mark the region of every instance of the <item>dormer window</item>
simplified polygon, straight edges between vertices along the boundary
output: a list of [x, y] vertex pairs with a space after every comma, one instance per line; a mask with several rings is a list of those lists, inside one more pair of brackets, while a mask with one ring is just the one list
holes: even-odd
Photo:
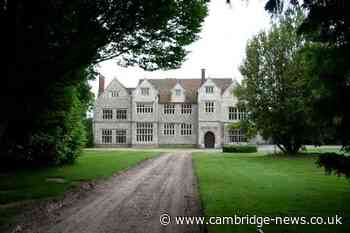
[[177, 96], [181, 96], [181, 90], [179, 89], [175, 89], [175, 95]]
[[108, 94], [109, 98], [118, 97], [119, 95], [118, 91], [109, 91]]
[[145, 96], [149, 96], [149, 88], [141, 88], [141, 94]]
[[212, 94], [214, 91], [214, 87], [212, 86], [206, 86], [205, 89], [207, 94]]

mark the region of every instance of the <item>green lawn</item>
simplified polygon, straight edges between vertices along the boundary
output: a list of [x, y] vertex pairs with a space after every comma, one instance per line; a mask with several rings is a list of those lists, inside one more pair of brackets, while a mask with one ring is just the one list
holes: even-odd
[[[159, 153], [149, 151], [145, 152], [137, 151], [85, 151], [83, 155], [79, 158], [75, 164], [67, 166], [42, 169], [23, 170], [12, 174], [0, 174], [0, 205], [18, 201], [30, 200], [55, 196], [62, 194], [70, 188], [73, 187], [81, 181], [87, 181], [110, 176], [117, 172], [127, 169], [146, 159], [159, 155]], [[12, 215], [17, 210], [14, 208], [6, 208], [0, 207], [0, 226], [4, 221], [8, 221], [8, 217]], [[61, 178], [66, 182], [60, 183], [47, 181], [47, 178]]]
[[[343, 217], [343, 225], [265, 225], [263, 229], [265, 233], [278, 233], [287, 232], [299, 233], [308, 232], [313, 233], [318, 232], [331, 233], [350, 232], [350, 180], [333, 176], [326, 176], [323, 169], [315, 165], [316, 157], [306, 155], [293, 158], [286, 156], [282, 157], [264, 156], [258, 153], [252, 154], [196, 153], [193, 157], [195, 165], [195, 171], [199, 179], [200, 194], [203, 207], [206, 216], [229, 216], [238, 215], [243, 216], [247, 215], [268, 216], [333, 216], [337, 214]], [[256, 226], [250, 225], [209, 225], [209, 233], [219, 233], [232, 232], [239, 233], [256, 232]]]

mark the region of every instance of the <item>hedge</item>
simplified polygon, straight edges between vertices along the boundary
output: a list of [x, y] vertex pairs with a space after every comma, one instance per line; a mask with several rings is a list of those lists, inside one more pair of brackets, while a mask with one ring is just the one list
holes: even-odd
[[257, 146], [255, 145], [224, 145], [223, 148], [223, 152], [230, 153], [252, 153], [257, 152]]

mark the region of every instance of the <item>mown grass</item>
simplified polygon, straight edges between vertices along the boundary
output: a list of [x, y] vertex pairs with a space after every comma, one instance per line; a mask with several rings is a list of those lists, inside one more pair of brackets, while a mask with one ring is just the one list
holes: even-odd
[[[30, 169], [18, 171], [14, 173], [0, 174], [0, 205], [15, 202], [29, 200], [46, 198], [60, 195], [78, 184], [82, 181], [90, 181], [95, 179], [108, 177], [116, 173], [127, 169], [146, 159], [159, 155], [159, 153], [149, 151], [145, 152], [139, 151], [85, 151], [83, 156], [79, 157], [75, 164], [59, 167], [53, 167], [42, 169]], [[18, 211], [17, 208], [8, 208], [0, 207], [0, 225], [9, 220], [12, 215]], [[61, 178], [65, 183], [54, 182], [46, 180], [49, 178]]]
[[[278, 233], [284, 232], [293, 233], [311, 232], [338, 233], [349, 232], [350, 228], [350, 181], [342, 177], [326, 176], [323, 169], [315, 164], [317, 156], [309, 155], [300, 155], [296, 157], [284, 156], [268, 156], [258, 153], [247, 154], [203, 153], [196, 153], [193, 157], [195, 165], [195, 171], [199, 181], [201, 199], [206, 216], [230, 216], [237, 215], [244, 216], [248, 215], [267, 216], [333, 216], [337, 215], [343, 217], [343, 225], [263, 225], [263, 232]], [[234, 232], [239, 233], [256, 232], [256, 225], [209, 225], [209, 233], [217, 233]]]

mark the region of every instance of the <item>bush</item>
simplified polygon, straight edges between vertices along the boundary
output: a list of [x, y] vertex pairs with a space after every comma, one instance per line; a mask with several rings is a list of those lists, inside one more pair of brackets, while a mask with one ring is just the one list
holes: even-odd
[[75, 88], [67, 87], [64, 92], [57, 96], [52, 108], [42, 112], [37, 120], [37, 124], [24, 140], [12, 140], [7, 143], [6, 147], [0, 148], [0, 166], [0, 170], [10, 170], [15, 168], [19, 168], [31, 166], [41, 166], [60, 165], [73, 163], [82, 152], [82, 149], [86, 142], [86, 134], [83, 122], [86, 110], [79, 98]]
[[93, 148], [94, 146], [93, 129], [93, 119], [89, 117], [89, 118], [84, 119], [83, 122], [85, 128], [86, 134], [86, 142], [85, 147], [88, 148]]
[[350, 178], [350, 157], [346, 155], [342, 154], [332, 153], [325, 153], [321, 155], [320, 155], [318, 160], [317, 163], [320, 167], [324, 167], [327, 174], [329, 174], [329, 175], [333, 173], [339, 176], [344, 175], [348, 178]]
[[230, 153], [252, 153], [257, 152], [257, 146], [255, 145], [224, 145], [223, 148], [223, 152]]

